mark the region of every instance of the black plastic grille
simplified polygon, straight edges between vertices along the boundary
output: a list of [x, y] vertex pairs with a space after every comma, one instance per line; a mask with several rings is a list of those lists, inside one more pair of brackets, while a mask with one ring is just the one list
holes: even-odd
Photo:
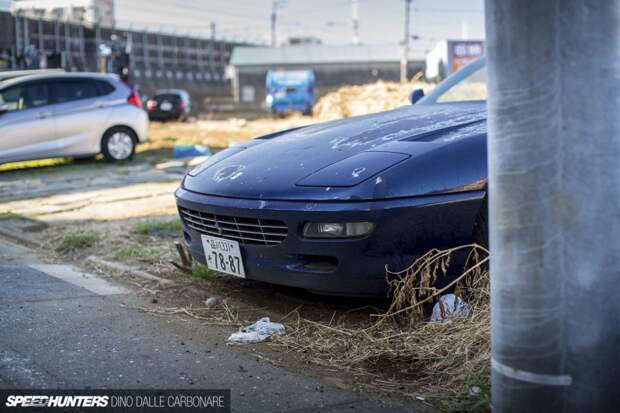
[[181, 207], [179, 209], [182, 218], [186, 226], [202, 234], [237, 240], [242, 244], [265, 245], [276, 245], [281, 243], [285, 239], [288, 232], [288, 227], [284, 222], [276, 220], [238, 217], [232, 216], [227, 216], [201, 212]]

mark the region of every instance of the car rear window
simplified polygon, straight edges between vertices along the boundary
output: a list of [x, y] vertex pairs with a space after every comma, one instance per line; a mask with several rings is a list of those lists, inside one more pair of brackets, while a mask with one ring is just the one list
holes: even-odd
[[180, 96], [175, 94], [159, 94], [154, 97], [154, 98], [158, 103], [164, 101], [168, 101], [172, 103], [176, 103], [180, 100]]
[[64, 80], [57, 80], [55, 83], [56, 99], [57, 103], [62, 103], [79, 100], [94, 98], [100, 96], [100, 93], [94, 81], [90, 79], [68, 79]]

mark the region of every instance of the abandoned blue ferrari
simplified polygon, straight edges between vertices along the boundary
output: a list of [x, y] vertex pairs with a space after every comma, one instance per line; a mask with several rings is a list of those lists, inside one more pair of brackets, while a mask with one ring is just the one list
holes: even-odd
[[219, 152], [187, 174], [176, 194], [179, 213], [183, 224], [185, 242], [193, 257], [213, 270], [245, 278], [301, 288], [320, 293], [353, 296], [384, 296], [388, 290], [385, 267], [398, 271], [432, 248], [448, 248], [472, 242], [486, 243], [486, 192], [487, 186], [485, 61], [480, 59], [451, 75], [425, 96], [420, 89], [411, 94], [412, 104], [390, 111], [329, 122], [274, 133]]

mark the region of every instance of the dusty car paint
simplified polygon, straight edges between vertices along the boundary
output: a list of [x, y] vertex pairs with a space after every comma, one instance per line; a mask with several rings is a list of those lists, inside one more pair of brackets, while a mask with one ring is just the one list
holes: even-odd
[[272, 137], [260, 138], [224, 151], [196, 176], [187, 175], [183, 188], [196, 193], [238, 198], [326, 201], [366, 200], [418, 196], [434, 193], [454, 192], [464, 188], [482, 187], [486, 176], [486, 144], [485, 105], [478, 103], [458, 103], [452, 104], [407, 106], [393, 111], [310, 126]]
[[[486, 110], [484, 102], [462, 102], [406, 106], [392, 111], [314, 125], [269, 135], [219, 153], [187, 175], [176, 194], [179, 207], [193, 211], [199, 221], [214, 216], [238, 222], [253, 219], [276, 220], [287, 226], [285, 239], [273, 245], [241, 245], [247, 278], [303, 288], [323, 293], [347, 295], [382, 295], [386, 294], [385, 267], [400, 270], [431, 248], [446, 248], [470, 242], [475, 238], [475, 224], [485, 204], [487, 179], [486, 134]], [[303, 227], [308, 222], [366, 222], [374, 222], [374, 230], [367, 235], [349, 239], [311, 239], [303, 237]], [[186, 242], [193, 256], [204, 263], [204, 257], [200, 234], [190, 222], [184, 221]]]

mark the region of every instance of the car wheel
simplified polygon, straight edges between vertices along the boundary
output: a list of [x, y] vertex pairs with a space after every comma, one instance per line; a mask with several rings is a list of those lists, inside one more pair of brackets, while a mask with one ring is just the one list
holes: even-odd
[[486, 196], [483, 201], [474, 225], [474, 230], [473, 234], [474, 242], [488, 249], [489, 244], [488, 235], [488, 200]]
[[120, 161], [124, 161], [132, 159], [135, 153], [137, 138], [134, 132], [127, 128], [123, 127], [115, 127], [107, 130], [102, 139], [102, 152], [106, 160], [110, 162]]

